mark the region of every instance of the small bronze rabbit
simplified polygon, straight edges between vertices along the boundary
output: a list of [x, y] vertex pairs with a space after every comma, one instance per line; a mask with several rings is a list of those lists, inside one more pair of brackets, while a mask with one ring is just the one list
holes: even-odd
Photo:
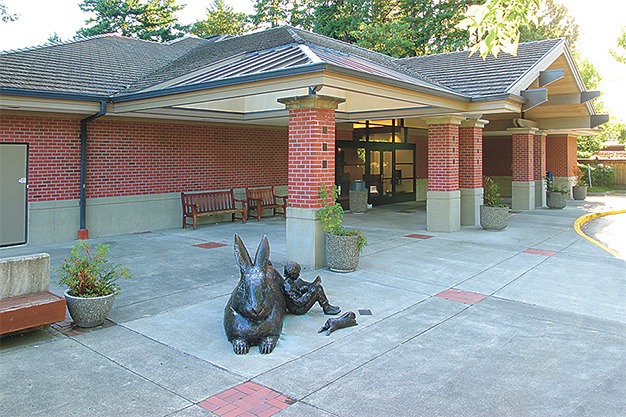
[[239, 355], [247, 354], [251, 345], [258, 345], [261, 354], [268, 354], [272, 352], [281, 334], [286, 306], [285, 298], [282, 289], [282, 277], [271, 265], [269, 261], [270, 249], [266, 235], [262, 238], [256, 253], [253, 264], [249, 254], [239, 235], [235, 235], [235, 243], [234, 248], [237, 262], [241, 272], [241, 279], [233, 291], [224, 311], [224, 327], [228, 340], [232, 343], [234, 352]]

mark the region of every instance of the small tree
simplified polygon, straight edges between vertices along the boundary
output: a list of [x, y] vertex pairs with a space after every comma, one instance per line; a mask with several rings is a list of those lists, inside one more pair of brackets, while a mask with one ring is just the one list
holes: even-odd
[[214, 0], [206, 11], [205, 19], [197, 21], [192, 25], [190, 32], [197, 36], [205, 38], [217, 35], [240, 35], [249, 31], [251, 28], [248, 17], [245, 13], [235, 12], [233, 8], [225, 4], [223, 0]]

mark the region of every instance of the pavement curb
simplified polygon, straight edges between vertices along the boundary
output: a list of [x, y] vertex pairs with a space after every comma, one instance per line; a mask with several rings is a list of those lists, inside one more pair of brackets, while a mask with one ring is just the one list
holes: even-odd
[[602, 212], [592, 213], [586, 214], [578, 218], [574, 223], [574, 228], [578, 234], [595, 245], [599, 247], [617, 258], [621, 258], [620, 254], [587, 235], [581, 229], [584, 224], [594, 219], [610, 215], [621, 214], [626, 213], [626, 210], [613, 210]]

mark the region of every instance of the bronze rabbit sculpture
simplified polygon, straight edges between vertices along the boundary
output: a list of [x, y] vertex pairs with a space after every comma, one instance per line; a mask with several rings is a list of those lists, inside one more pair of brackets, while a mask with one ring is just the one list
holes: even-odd
[[280, 336], [283, 325], [283, 319], [286, 309], [286, 303], [282, 288], [282, 277], [271, 265], [269, 261], [270, 252], [269, 243], [265, 235], [262, 239], [256, 252], [254, 264], [247, 250], [239, 236], [235, 235], [235, 242], [234, 247], [237, 262], [241, 272], [241, 278], [233, 291], [224, 311], [224, 328], [228, 339], [232, 344], [234, 352], [239, 355], [248, 354], [250, 346], [258, 345], [261, 354], [268, 354], [272, 352]]

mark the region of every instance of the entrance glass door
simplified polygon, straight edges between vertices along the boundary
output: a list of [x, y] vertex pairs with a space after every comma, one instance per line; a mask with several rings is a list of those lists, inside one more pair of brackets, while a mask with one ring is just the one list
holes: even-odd
[[393, 203], [394, 193], [394, 185], [395, 181], [394, 174], [393, 151], [389, 150], [371, 150], [369, 153], [369, 182], [370, 202], [375, 205]]

